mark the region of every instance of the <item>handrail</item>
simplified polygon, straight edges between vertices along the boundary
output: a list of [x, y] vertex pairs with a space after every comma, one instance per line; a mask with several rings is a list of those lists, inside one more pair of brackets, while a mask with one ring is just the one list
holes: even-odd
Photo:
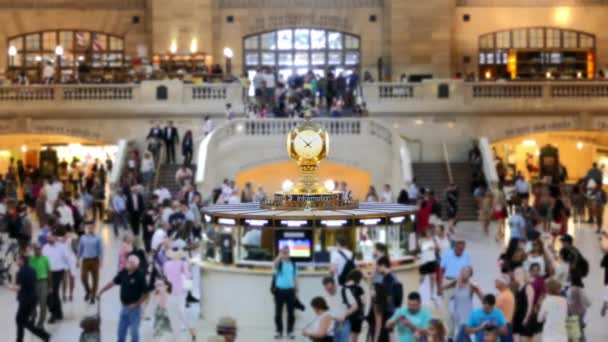
[[162, 160], [165, 159], [166, 155], [166, 149], [165, 145], [161, 141], [160, 144], [158, 156], [158, 160], [155, 161], [156, 165], [155, 166], [155, 173], [151, 191], [152, 191], [158, 187], [158, 185], [160, 178], [160, 172], [162, 164]]
[[444, 158], [446, 164], [446, 168], [448, 173], [448, 176], [450, 183], [454, 183], [453, 175], [452, 170], [450, 163], [450, 160], [448, 151], [447, 146], [445, 142], [442, 142]]
[[478, 146], [480, 150], [481, 154], [482, 162], [482, 169], [489, 189], [493, 190], [498, 186], [499, 181], [495, 165], [494, 164], [494, 157], [490, 145], [489, 141], [487, 137], [480, 137], [478, 142]]
[[128, 155], [127, 151], [128, 147], [128, 141], [125, 139], [120, 139], [117, 143], [117, 150], [115, 159], [113, 167], [110, 173], [110, 177], [109, 182], [111, 189], [115, 189], [116, 187], [120, 185], [121, 177]]

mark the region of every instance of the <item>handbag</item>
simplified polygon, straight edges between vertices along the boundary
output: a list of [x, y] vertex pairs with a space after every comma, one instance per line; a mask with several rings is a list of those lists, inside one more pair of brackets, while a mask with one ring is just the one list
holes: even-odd
[[577, 315], [569, 315], [566, 320], [566, 329], [569, 340], [577, 341], [580, 339], [581, 335], [581, 330], [579, 316]]

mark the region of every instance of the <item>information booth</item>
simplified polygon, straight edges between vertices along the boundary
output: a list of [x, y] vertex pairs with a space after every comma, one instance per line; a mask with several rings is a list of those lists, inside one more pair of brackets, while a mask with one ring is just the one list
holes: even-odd
[[[298, 298], [307, 306], [313, 297], [323, 294], [322, 278], [329, 275], [331, 253], [336, 247], [336, 241], [340, 236], [348, 241], [348, 248], [355, 253], [355, 263], [367, 274], [371, 274], [375, 265], [373, 250], [376, 243], [386, 244], [392, 264], [392, 271], [402, 282], [405, 293], [418, 289], [419, 280], [418, 263], [413, 255], [416, 245], [413, 223], [416, 207], [386, 203], [360, 203], [351, 199], [349, 195], [335, 190], [332, 181], [321, 182], [315, 173], [317, 165], [329, 153], [329, 135], [323, 127], [311, 121], [308, 114], [306, 120], [289, 132], [287, 139], [287, 149], [289, 156], [297, 162], [302, 173], [295, 182], [287, 181], [283, 184], [283, 190], [265, 202], [210, 206], [203, 209], [203, 215], [207, 226], [203, 251], [204, 257], [201, 263], [201, 313], [204, 318], [213, 321], [227, 315], [235, 317], [241, 326], [260, 328], [273, 331], [274, 302], [269, 289], [274, 271], [273, 261], [282, 247], [287, 247], [299, 270], [298, 283]], [[313, 311], [309, 308], [304, 312], [296, 312], [297, 322], [296, 328], [312, 320]], [[370, 284], [363, 284], [368, 294]]]

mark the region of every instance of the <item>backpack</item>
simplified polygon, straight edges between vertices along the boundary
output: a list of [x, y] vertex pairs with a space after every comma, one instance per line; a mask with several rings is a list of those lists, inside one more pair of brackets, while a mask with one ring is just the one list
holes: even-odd
[[338, 276], [338, 281], [339, 285], [343, 286], [346, 282], [347, 277], [349, 273], [356, 269], [355, 258], [355, 254], [353, 253], [351, 259], [347, 258], [347, 257], [343, 251], [339, 250], [338, 249], [338, 253], [346, 260], [346, 262], [341, 272]]
[[362, 320], [364, 317], [364, 307], [362, 297], [364, 293], [363, 289], [357, 285], [350, 286], [344, 286], [341, 290], [342, 302], [350, 309], [352, 304], [348, 302], [346, 294], [346, 290], [350, 290], [351, 294], [355, 300], [358, 307], [357, 311], [356, 311], [348, 317], [349, 320], [353, 320], [357, 319]]
[[588, 262], [579, 251], [578, 253], [576, 262], [576, 266], [579, 272], [579, 275], [583, 278], [588, 276], [589, 272], [589, 264]]
[[392, 314], [396, 309], [402, 306], [403, 300], [403, 286], [392, 273], [388, 273], [393, 280], [387, 283], [386, 279], [382, 282], [387, 292], [388, 297], [388, 312]]

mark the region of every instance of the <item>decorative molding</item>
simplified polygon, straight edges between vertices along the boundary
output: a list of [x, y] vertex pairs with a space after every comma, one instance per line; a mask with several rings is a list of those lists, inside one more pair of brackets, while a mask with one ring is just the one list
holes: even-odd
[[567, 6], [603, 6], [608, 5], [608, 0], [456, 0], [456, 5], [459, 7], [544, 7]]
[[351, 32], [353, 28], [353, 25], [348, 17], [329, 15], [323, 15], [311, 14], [307, 15], [287, 14], [286, 15], [276, 16], [257, 17], [249, 28], [249, 32], [261, 32], [283, 28], [302, 27], [312, 27], [339, 30], [337, 31]]
[[219, 0], [219, 8], [225, 9], [244, 8], [308, 8], [321, 9], [344, 8], [384, 8], [384, 0]]
[[124, 10], [142, 9], [146, 8], [146, 0], [0, 0], [0, 9], [101, 9]]

